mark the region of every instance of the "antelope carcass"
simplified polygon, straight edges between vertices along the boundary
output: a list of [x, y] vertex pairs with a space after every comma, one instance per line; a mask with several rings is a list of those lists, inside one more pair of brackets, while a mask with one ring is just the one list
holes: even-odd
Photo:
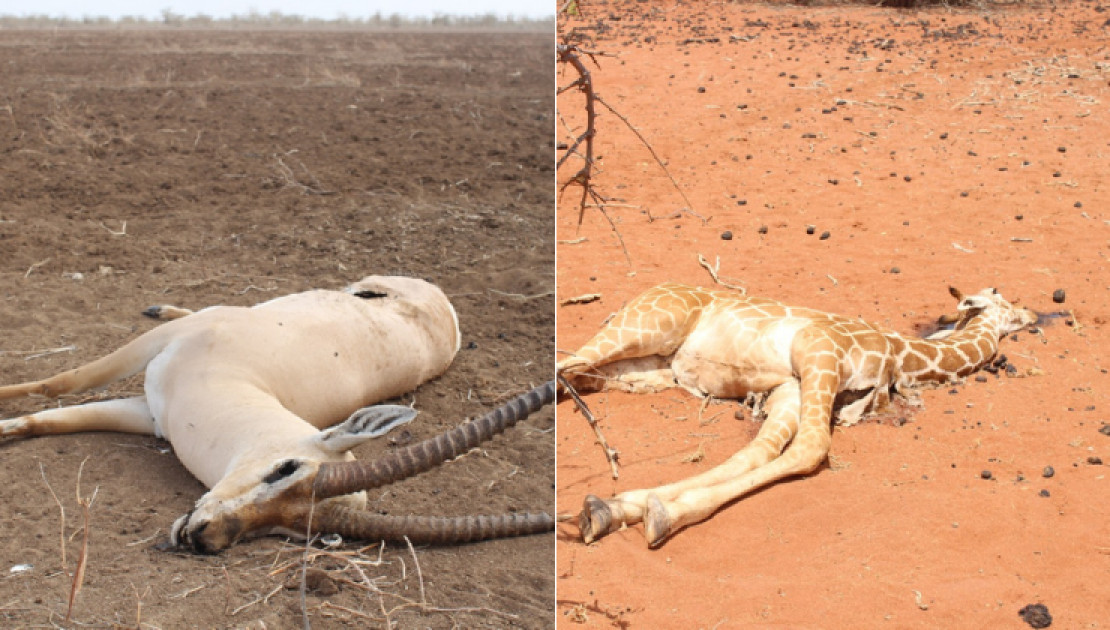
[[340, 291], [316, 290], [282, 297], [249, 308], [218, 306], [195, 312], [169, 307], [152, 307], [146, 314], [169, 320], [101, 359], [44, 380], [0, 387], [0, 400], [32, 394], [54, 397], [100, 387], [145, 369], [145, 395], [57, 408], [0, 422], [0, 438], [91, 431], [115, 431], [156, 435], [169, 441], [184, 466], [210, 489], [172, 528], [171, 542], [204, 553], [217, 552], [246, 537], [270, 534], [336, 533], [358, 539], [409, 539], [414, 542], [449, 543], [551, 531], [554, 520], [546, 513], [454, 517], [403, 517], [378, 515], [365, 510], [365, 490], [419, 473], [460, 454], [531, 414], [554, 398], [554, 383], [542, 385], [478, 420], [371, 462], [356, 462], [349, 449], [415, 418], [416, 412], [402, 405], [363, 406], [403, 394], [446, 370], [459, 348], [458, 317], [446, 296], [434, 285], [412, 278], [370, 276]]

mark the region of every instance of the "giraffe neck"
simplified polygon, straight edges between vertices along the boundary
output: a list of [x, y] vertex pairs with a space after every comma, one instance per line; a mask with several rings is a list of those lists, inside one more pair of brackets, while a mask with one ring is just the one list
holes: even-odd
[[962, 328], [942, 338], [932, 339], [923, 339], [900, 337], [904, 346], [899, 355], [898, 365], [900, 373], [899, 384], [909, 385], [955, 381], [972, 373], [993, 359], [997, 352], [1001, 334], [1001, 322], [992, 317], [980, 314], [974, 317]]

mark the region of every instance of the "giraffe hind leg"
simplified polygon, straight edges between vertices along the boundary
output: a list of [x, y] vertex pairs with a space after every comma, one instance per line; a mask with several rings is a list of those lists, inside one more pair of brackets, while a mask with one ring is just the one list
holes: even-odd
[[706, 519], [726, 504], [762, 487], [791, 476], [811, 473], [825, 461], [831, 441], [831, 428], [827, 418], [816, 422], [802, 421], [795, 438], [781, 455], [767, 463], [735, 478], [710, 486], [688, 490], [672, 500], [666, 500], [658, 495], [653, 495], [647, 499], [647, 513], [644, 518], [645, 534], [650, 547], [657, 547], [676, 531]]
[[[624, 524], [632, 524], [643, 520], [650, 541], [655, 532], [665, 532], [670, 529], [658, 518], [666, 516], [666, 510], [652, 509], [653, 502], [673, 501], [689, 490], [715, 485], [737, 477], [767, 463], [780, 454], [785, 446], [793, 439], [798, 429], [800, 406], [800, 389], [797, 380], [790, 380], [775, 388], [764, 404], [766, 416], [755, 439], [723, 463], [700, 474], [661, 487], [623, 492], [606, 501], [592, 495], [587, 496], [579, 517], [580, 531], [586, 544], [618, 529]], [[657, 522], [653, 524], [645, 519], [645, 514], [654, 514]]]

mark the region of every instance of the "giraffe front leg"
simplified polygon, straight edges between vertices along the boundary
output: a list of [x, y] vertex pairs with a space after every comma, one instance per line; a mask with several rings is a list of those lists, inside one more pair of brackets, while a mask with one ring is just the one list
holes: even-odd
[[698, 289], [666, 284], [650, 289], [634, 298], [619, 311], [585, 344], [557, 364], [557, 373], [564, 376], [579, 391], [613, 388], [634, 391], [653, 391], [674, 386], [673, 374], [670, 370], [669, 358], [684, 341], [708, 297]]
[[800, 414], [800, 388], [797, 380], [790, 380], [775, 388], [764, 404], [765, 418], [755, 439], [723, 463], [700, 474], [661, 487], [623, 492], [608, 500], [591, 495], [586, 497], [579, 519], [580, 531], [586, 544], [625, 525], [643, 521], [646, 513], [651, 513], [652, 499], [672, 501], [688, 490], [709, 486], [734, 478], [765, 464], [780, 454], [787, 443], [793, 439], [798, 429]]

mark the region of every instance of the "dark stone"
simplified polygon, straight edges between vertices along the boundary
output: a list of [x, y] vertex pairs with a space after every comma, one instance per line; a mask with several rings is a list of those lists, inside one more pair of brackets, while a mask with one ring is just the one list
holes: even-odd
[[1020, 610], [1018, 614], [1027, 624], [1036, 629], [1042, 629], [1051, 626], [1052, 622], [1052, 618], [1046, 606], [1040, 603], [1027, 605]]

